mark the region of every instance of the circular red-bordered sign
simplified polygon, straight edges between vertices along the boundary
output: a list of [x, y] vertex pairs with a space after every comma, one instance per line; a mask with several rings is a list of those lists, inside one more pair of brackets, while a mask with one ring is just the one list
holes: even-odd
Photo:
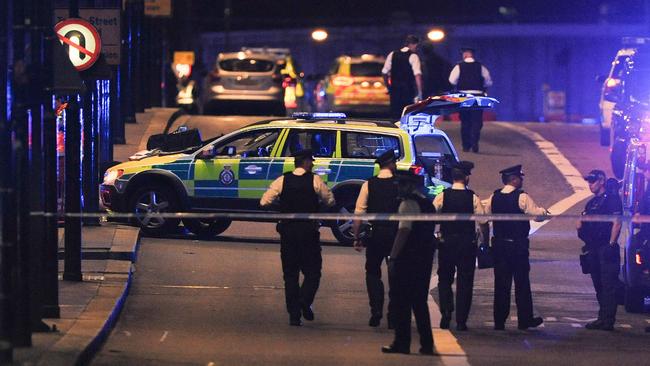
[[95, 27], [85, 20], [76, 18], [70, 18], [62, 21], [56, 24], [54, 28], [57, 35], [62, 44], [67, 47], [70, 60], [74, 66], [78, 71], [82, 71], [88, 69], [96, 62], [100, 55], [101, 51], [101, 39], [98, 32]]

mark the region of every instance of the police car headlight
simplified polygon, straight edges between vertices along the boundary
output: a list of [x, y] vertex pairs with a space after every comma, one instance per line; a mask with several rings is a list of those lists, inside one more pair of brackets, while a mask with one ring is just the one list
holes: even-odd
[[117, 169], [113, 170], [107, 170], [104, 176], [103, 184], [108, 185], [113, 185], [117, 179], [121, 177], [124, 173], [124, 169]]

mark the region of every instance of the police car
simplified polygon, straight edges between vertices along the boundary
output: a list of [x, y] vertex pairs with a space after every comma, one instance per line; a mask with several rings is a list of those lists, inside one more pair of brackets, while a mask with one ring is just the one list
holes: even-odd
[[[191, 153], [162, 154], [120, 164], [109, 168], [100, 187], [102, 204], [111, 211], [135, 213], [137, 223], [145, 232], [159, 234], [176, 227], [181, 220], [174, 218], [166, 218], [150, 214], [176, 212], [262, 212], [258, 202], [271, 182], [285, 172], [294, 170], [293, 152], [308, 148], [313, 150], [315, 159], [313, 172], [319, 175], [333, 192], [337, 203], [336, 210], [343, 213], [352, 212], [361, 186], [365, 180], [378, 173], [379, 168], [374, 162], [377, 156], [390, 149], [396, 153], [398, 170], [410, 170], [422, 176], [431, 196], [449, 186], [451, 166], [458, 161], [458, 155], [448, 136], [433, 125], [440, 114], [456, 111], [460, 108], [489, 108], [497, 101], [491, 98], [462, 95], [450, 95], [430, 98], [405, 108], [404, 115], [399, 123], [384, 120], [347, 118], [343, 113], [300, 113], [293, 117], [261, 121], [224, 136]], [[221, 234], [232, 222], [228, 219], [184, 219], [183, 225], [201, 238]], [[327, 224], [341, 243], [352, 243], [351, 222], [339, 220]]]

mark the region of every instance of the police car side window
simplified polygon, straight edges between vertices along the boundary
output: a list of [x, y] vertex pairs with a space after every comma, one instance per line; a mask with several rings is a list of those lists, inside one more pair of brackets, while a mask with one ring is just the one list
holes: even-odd
[[260, 130], [244, 133], [236, 136], [220, 145], [217, 149], [219, 155], [227, 155], [226, 151], [228, 147], [235, 147], [235, 156], [246, 157], [268, 157], [270, 154], [277, 140], [279, 133], [275, 128], [274, 130]]
[[402, 155], [400, 147], [399, 138], [394, 136], [367, 133], [345, 132], [344, 136], [343, 157], [349, 158], [374, 159], [389, 150], [393, 150], [397, 156], [401, 157]]
[[310, 130], [292, 130], [287, 139], [284, 146], [282, 156], [288, 157], [298, 151], [305, 149], [311, 149], [315, 157], [332, 157], [336, 149], [336, 131]]

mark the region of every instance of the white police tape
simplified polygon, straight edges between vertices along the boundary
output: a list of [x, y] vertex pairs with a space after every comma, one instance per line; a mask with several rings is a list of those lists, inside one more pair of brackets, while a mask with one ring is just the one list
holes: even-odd
[[123, 219], [141, 218], [216, 219], [226, 219], [246, 221], [312, 220], [332, 221], [338, 220], [387, 221], [476, 221], [480, 222], [493, 221], [521, 221], [568, 220], [590, 222], [617, 222], [650, 223], [650, 215], [576, 215], [572, 214], [554, 215], [544, 215], [540, 216], [520, 214], [486, 214], [482, 215], [474, 214], [389, 214], [317, 213], [298, 213], [294, 214], [269, 212], [259, 213], [214, 213], [196, 212], [144, 213], [140, 214], [132, 213], [101, 212], [97, 213], [66, 213], [62, 214], [49, 212], [38, 211], [29, 213], [33, 216], [56, 217], [62, 218], [67, 217], [83, 218], [100, 217]]

